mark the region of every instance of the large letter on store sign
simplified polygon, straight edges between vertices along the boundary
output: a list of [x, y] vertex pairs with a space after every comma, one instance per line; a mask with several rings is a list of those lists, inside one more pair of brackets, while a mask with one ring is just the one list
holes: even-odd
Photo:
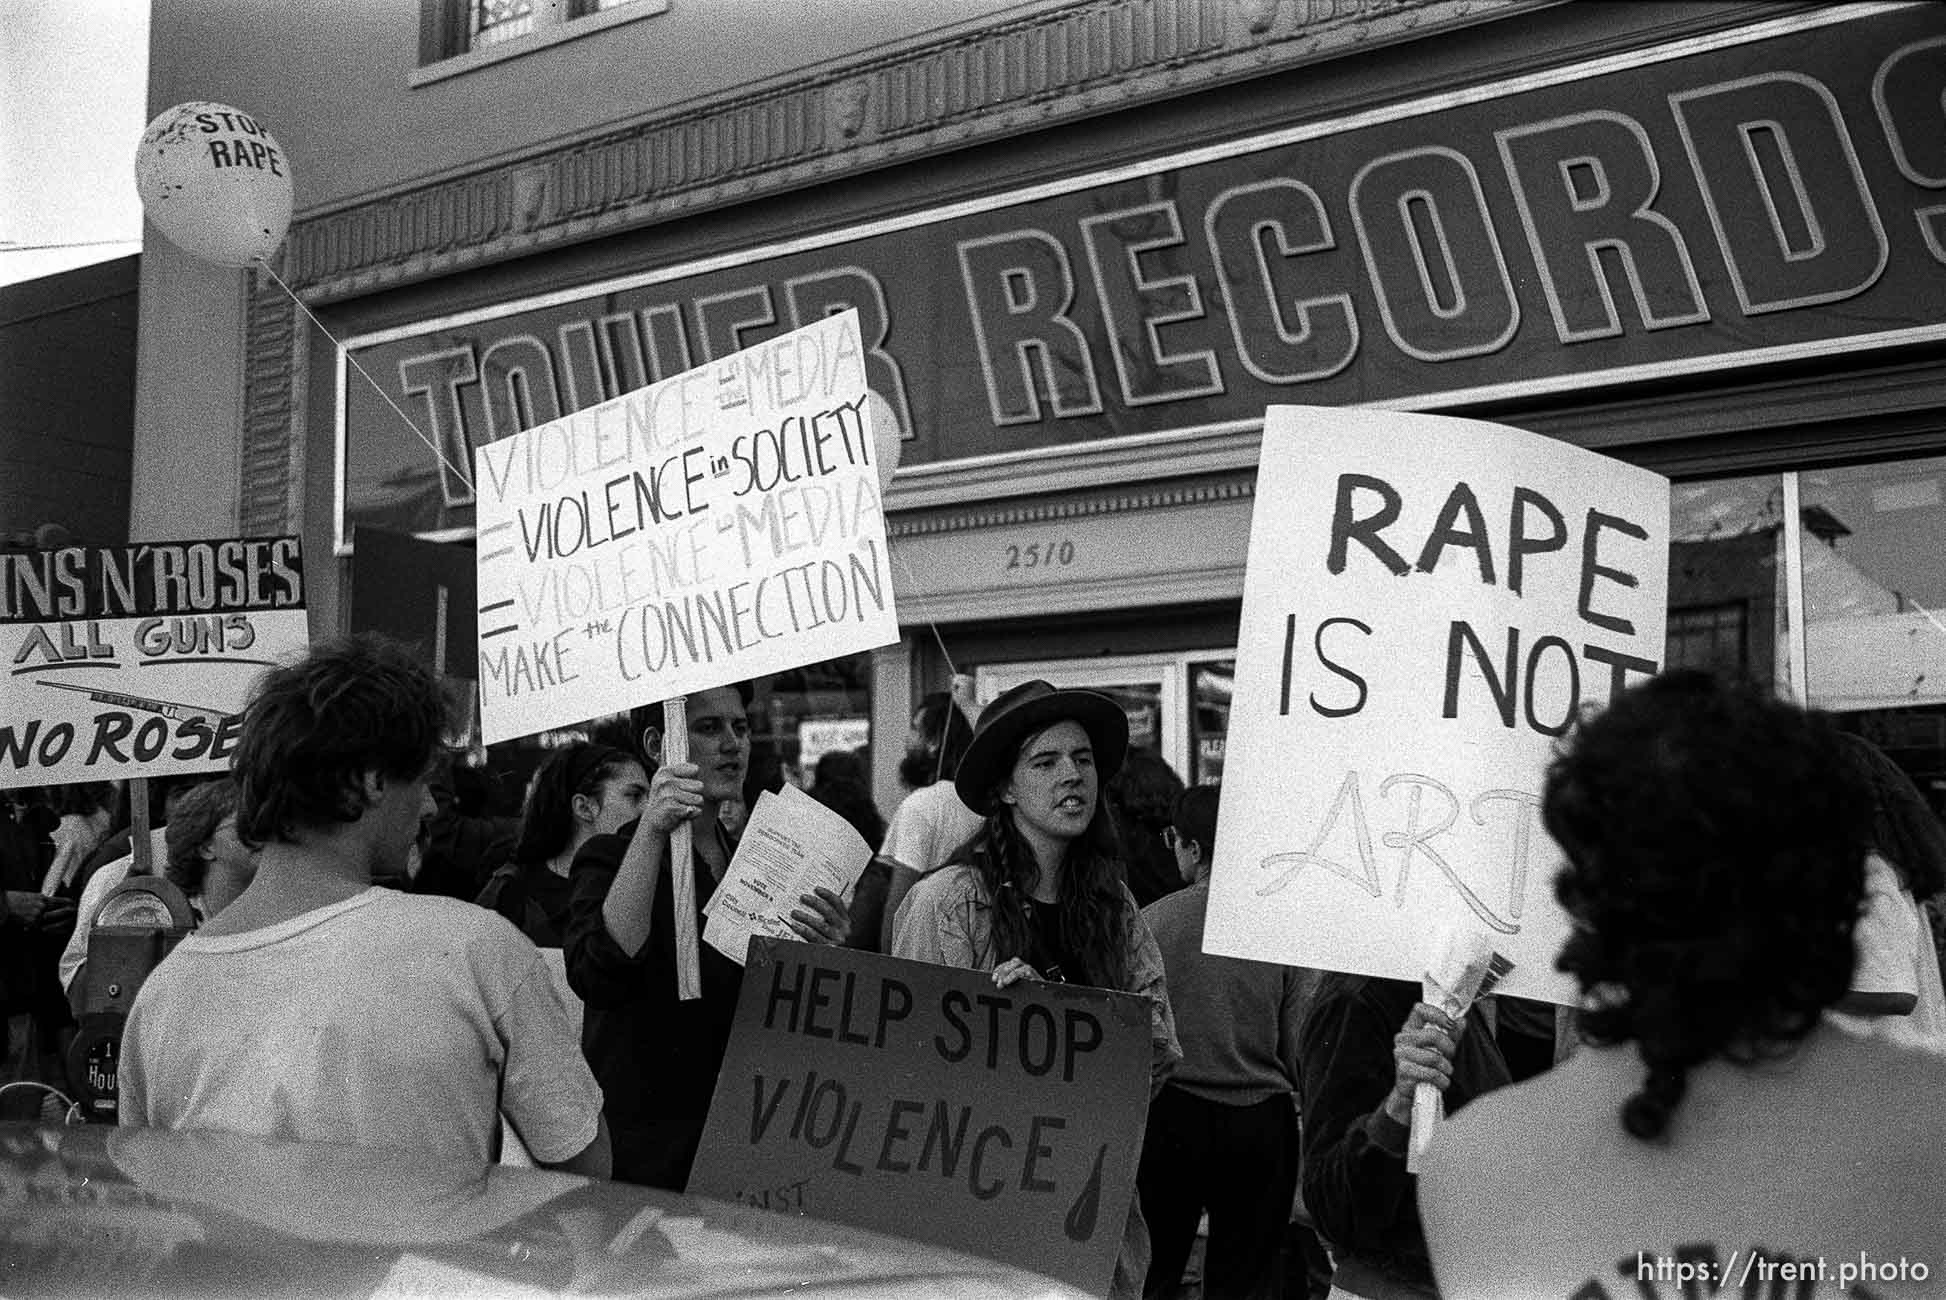
[[1153, 276], [1143, 267], [1143, 256], [1152, 252], [1181, 266], [1182, 255], [1167, 253], [1184, 245], [1180, 216], [1173, 201], [1163, 201], [1086, 217], [1080, 225], [1125, 402], [1137, 406], [1223, 393], [1224, 386], [1215, 352], [1204, 348], [1173, 354], [1166, 351], [1158, 331], [1168, 324], [1205, 318], [1200, 292], [1194, 274]]
[[1057, 417], [1099, 414], [1104, 409], [1093, 361], [1083, 332], [1067, 315], [1076, 291], [1070, 256], [1056, 238], [1040, 230], [1026, 229], [959, 242], [957, 252], [994, 423], [1001, 426], [1038, 422], [1042, 417], [1035, 363]]
[[1484, 192], [1471, 160], [1451, 148], [1429, 147], [1378, 157], [1361, 168], [1349, 187], [1351, 208], [1369, 274], [1380, 303], [1386, 329], [1399, 349], [1417, 360], [1433, 362], [1491, 354], [1512, 339], [1519, 325], [1519, 309], [1507, 265], [1487, 208]]
[[497, 441], [532, 427], [558, 420], [563, 413], [551, 354], [545, 343], [529, 333], [502, 338], [489, 347], [479, 363], [487, 421], [487, 442]]
[[870, 389], [888, 400], [899, 423], [901, 436], [910, 437], [914, 428], [903, 373], [896, 358], [883, 347], [891, 330], [890, 312], [882, 283], [870, 272], [854, 265], [815, 272], [785, 281], [784, 289], [793, 328], [800, 328], [850, 308], [858, 311], [860, 332]]
[[1883, 272], [1890, 249], [1836, 99], [1823, 83], [1795, 73], [1773, 73], [1672, 94], [1671, 105], [1744, 314], [1753, 315], [1839, 301], [1865, 291]]
[[1637, 322], [1651, 330], [1708, 321], [1708, 311], [1689, 251], [1675, 223], [1651, 209], [1662, 181], [1648, 135], [1640, 123], [1619, 113], [1600, 111], [1497, 131], [1498, 145], [1561, 340], [1564, 344], [1622, 334], [1617, 285], [1612, 283], [1600, 255], [1609, 252], [1627, 279]]
[[400, 386], [407, 399], [424, 396], [424, 413], [431, 430], [431, 438], [440, 449], [438, 471], [443, 498], [449, 506], [465, 505], [473, 500], [472, 492], [452, 471], [449, 465], [471, 465], [472, 449], [459, 389], [478, 381], [478, 369], [472, 345], [407, 358], [399, 363]]
[[[1248, 372], [1266, 383], [1292, 384], [1327, 378], [1352, 362], [1359, 346], [1359, 324], [1348, 292], [1303, 297], [1292, 282], [1300, 277], [1286, 265], [1299, 255], [1330, 250], [1337, 246], [1327, 212], [1315, 189], [1300, 181], [1281, 176], [1224, 191], [1211, 202], [1204, 220], [1210, 255], [1223, 291], [1237, 355]], [[1273, 261], [1266, 240], [1275, 238], [1278, 257]]]
[[[1906, 179], [1927, 189], [1946, 190], [1946, 36], [1907, 45], [1885, 60], [1874, 79], [1874, 101], [1897, 166]], [[1933, 258], [1946, 264], [1946, 204], [1919, 207], [1913, 211]]]

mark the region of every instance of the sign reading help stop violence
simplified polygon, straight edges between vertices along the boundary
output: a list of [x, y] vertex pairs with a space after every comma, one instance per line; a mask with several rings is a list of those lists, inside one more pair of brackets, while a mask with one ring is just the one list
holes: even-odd
[[1006, 1260], [1100, 1294], [1108, 1289], [1129, 1208], [1149, 1088], [1150, 1008], [1139, 996], [1036, 982], [996, 989], [989, 973], [898, 960], [871, 953], [760, 938], [750, 946], [735, 1025], [688, 1191], [866, 1227]]

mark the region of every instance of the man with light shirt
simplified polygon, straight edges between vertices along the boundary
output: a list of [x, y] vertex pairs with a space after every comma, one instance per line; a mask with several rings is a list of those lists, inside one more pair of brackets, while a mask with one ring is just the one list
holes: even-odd
[[123, 1123], [391, 1147], [486, 1163], [495, 1157], [502, 1112], [539, 1164], [604, 1177], [611, 1161], [598, 1088], [581, 1057], [563, 1004], [536, 948], [502, 917], [469, 903], [375, 887], [374, 876], [400, 874], [431, 803], [427, 781], [447, 722], [443, 692], [430, 671], [390, 642], [361, 638], [315, 648], [306, 660], [268, 673], [246, 712], [234, 763], [239, 838], [258, 847], [258, 873], [241, 895], [171, 952], [147, 979], [126, 1023], [120, 1060], [120, 1115]]

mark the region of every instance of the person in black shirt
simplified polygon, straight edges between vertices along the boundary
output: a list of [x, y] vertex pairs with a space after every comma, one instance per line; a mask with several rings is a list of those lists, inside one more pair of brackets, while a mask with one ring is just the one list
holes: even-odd
[[[582, 1049], [604, 1092], [604, 1111], [613, 1140], [615, 1180], [684, 1191], [697, 1152], [734, 1017], [744, 968], [701, 940], [704, 909], [727, 870], [736, 843], [719, 819], [723, 804], [741, 798], [750, 750], [746, 687], [725, 686], [687, 696], [689, 762], [661, 764], [650, 783], [641, 817], [617, 833], [594, 836], [575, 856], [564, 954], [571, 988], [586, 1004]], [[672, 831], [687, 821], [693, 834], [691, 862], [674, 866], [693, 872], [701, 998], [685, 1001], [678, 996], [673, 888], [663, 886]], [[801, 897], [791, 919], [794, 930], [807, 942], [844, 946], [849, 934], [849, 914], [841, 896], [824, 887]], [[651, 726], [643, 732], [643, 750], [653, 762], [661, 759], [661, 729]]]
[[537, 771], [527, 799], [513, 859], [495, 871], [475, 901], [500, 913], [524, 932], [538, 947], [563, 947], [570, 904], [570, 870], [578, 850], [597, 835], [612, 834], [639, 817], [647, 798], [649, 782], [643, 764], [627, 752], [611, 746], [580, 742], [552, 752]]

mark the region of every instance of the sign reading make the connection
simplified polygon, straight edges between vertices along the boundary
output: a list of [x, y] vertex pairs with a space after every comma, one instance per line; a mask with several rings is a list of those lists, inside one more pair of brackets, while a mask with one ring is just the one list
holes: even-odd
[[852, 310], [479, 449], [476, 460], [480, 680], [485, 738], [488, 743], [887, 644], [898, 636], [857, 313]]
[[1102, 1295], [1108, 1288], [1129, 1208], [1148, 1092], [1150, 1013], [1146, 999], [1134, 995], [1032, 982], [997, 990], [989, 973], [898, 960], [871, 953], [759, 938], [751, 944], [732, 1036], [688, 1191], [874, 1229], [1005, 1260]]
[[1502, 990], [1569, 1003], [1574, 988], [1553, 966], [1569, 925], [1551, 890], [1558, 854], [1537, 817], [1544, 774], [1554, 746], [1581, 711], [1658, 669], [1665, 645], [1670, 486], [1661, 476], [1555, 440], [1482, 421], [1371, 411], [1273, 406], [1267, 413], [1248, 561], [1205, 948], [1212, 953], [1419, 981], [1445, 926], [1481, 930], [1516, 966]]
[[299, 538], [267, 537], [0, 552], [0, 787], [47, 785], [219, 770], [227, 766], [251, 689], [264, 670], [301, 653], [309, 642]]

